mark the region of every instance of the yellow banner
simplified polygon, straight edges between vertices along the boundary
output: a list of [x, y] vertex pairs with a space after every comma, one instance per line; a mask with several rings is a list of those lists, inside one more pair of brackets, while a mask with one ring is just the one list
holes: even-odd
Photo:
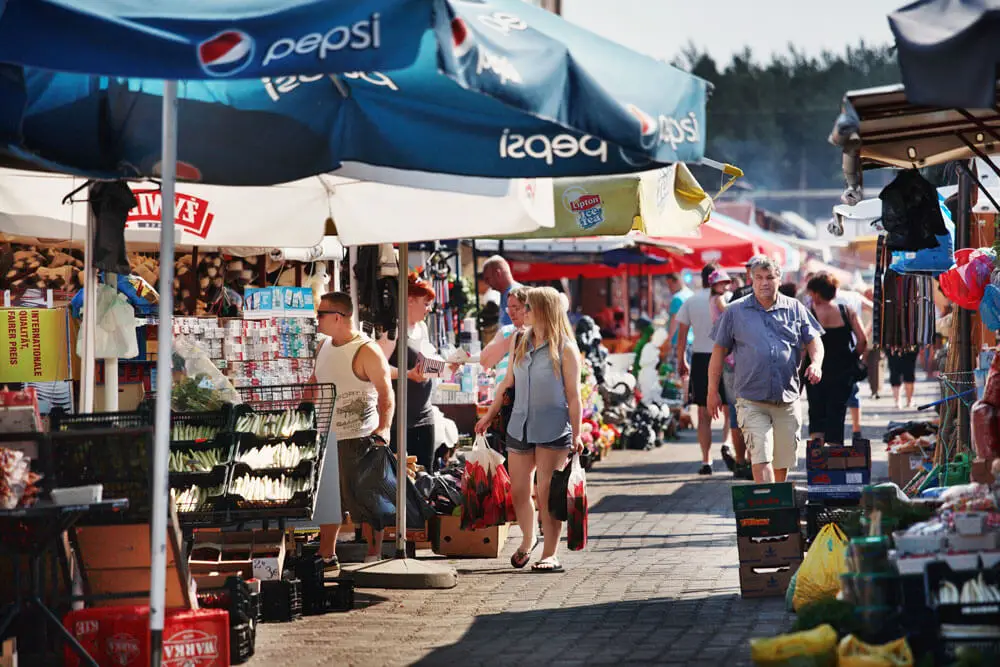
[[68, 325], [67, 312], [63, 309], [0, 308], [0, 382], [45, 382], [71, 379], [68, 340]]

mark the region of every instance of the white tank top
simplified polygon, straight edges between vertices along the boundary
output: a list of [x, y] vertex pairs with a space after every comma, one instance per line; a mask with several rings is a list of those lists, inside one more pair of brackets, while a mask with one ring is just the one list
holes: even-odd
[[337, 393], [331, 429], [339, 441], [370, 436], [378, 426], [377, 402], [378, 398], [377, 390], [371, 382], [359, 380], [354, 371], [354, 359], [363, 346], [372, 342], [365, 334], [358, 334], [355, 338], [341, 346], [334, 346], [331, 339], [326, 339], [317, 354], [315, 372], [317, 383], [331, 383], [335, 385]]

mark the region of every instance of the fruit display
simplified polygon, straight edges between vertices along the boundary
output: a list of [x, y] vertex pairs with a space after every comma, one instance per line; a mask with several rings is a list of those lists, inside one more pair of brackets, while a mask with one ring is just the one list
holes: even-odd
[[272, 438], [277, 437], [286, 438], [298, 431], [314, 429], [313, 414], [293, 409], [289, 409], [279, 413], [261, 414], [249, 414], [239, 418], [236, 425], [236, 432], [249, 433], [262, 438]]
[[307, 478], [295, 478], [283, 476], [275, 478], [247, 475], [233, 480], [230, 487], [230, 494], [241, 496], [245, 500], [251, 502], [287, 502], [297, 493], [312, 490], [312, 481]]
[[283, 442], [273, 445], [267, 445], [249, 450], [239, 455], [237, 461], [245, 464], [254, 469], [283, 468], [293, 468], [299, 465], [302, 461], [315, 459], [317, 455], [317, 448], [313, 446], [302, 446]]
[[193, 441], [210, 440], [216, 437], [221, 431], [220, 427], [203, 425], [179, 423], [174, 423], [171, 428], [171, 441]]
[[207, 504], [209, 500], [223, 495], [225, 491], [224, 486], [220, 485], [215, 487], [207, 488], [195, 486], [191, 486], [185, 489], [171, 488], [171, 496], [176, 506], [183, 512], [191, 512], [200, 510]]
[[172, 472], [209, 472], [217, 466], [227, 463], [226, 450], [219, 448], [201, 451], [175, 451], [170, 453], [168, 470]]

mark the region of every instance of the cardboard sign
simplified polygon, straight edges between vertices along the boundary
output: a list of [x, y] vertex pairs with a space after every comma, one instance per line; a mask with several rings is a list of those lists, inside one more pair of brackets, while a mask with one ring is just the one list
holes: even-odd
[[72, 379], [70, 361], [68, 322], [67, 313], [62, 309], [0, 308], [0, 377], [6, 382], [48, 382]]

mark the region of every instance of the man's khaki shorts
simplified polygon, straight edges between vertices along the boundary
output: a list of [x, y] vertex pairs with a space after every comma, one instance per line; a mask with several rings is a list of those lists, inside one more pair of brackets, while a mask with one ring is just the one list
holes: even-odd
[[797, 462], [797, 456], [801, 426], [801, 412], [799, 402], [785, 403], [772, 403], [753, 401], [740, 398], [737, 402], [738, 422], [746, 441], [750, 459], [753, 464], [771, 463], [775, 469], [795, 469]]

